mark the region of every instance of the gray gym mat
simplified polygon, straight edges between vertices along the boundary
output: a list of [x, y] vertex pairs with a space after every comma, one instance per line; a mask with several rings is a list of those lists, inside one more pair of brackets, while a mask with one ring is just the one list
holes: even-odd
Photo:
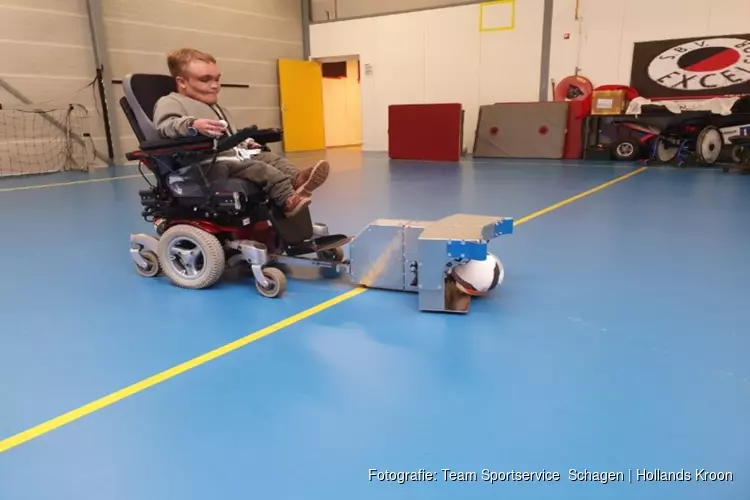
[[537, 102], [535, 103], [503, 103], [481, 106], [480, 111], [473, 154], [474, 157], [509, 158], [539, 158], [560, 159], [563, 155], [567, 124], [568, 102]]

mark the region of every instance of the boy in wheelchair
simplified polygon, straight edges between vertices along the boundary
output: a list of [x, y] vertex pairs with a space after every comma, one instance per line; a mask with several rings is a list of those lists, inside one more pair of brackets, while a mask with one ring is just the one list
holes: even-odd
[[[168, 66], [179, 90], [159, 99], [154, 109], [154, 124], [163, 138], [175, 138], [202, 135], [217, 138], [236, 132], [229, 112], [218, 104], [221, 77], [215, 58], [209, 54], [193, 49], [180, 49], [168, 55]], [[258, 185], [279, 207], [286, 216], [293, 216], [311, 203], [311, 194], [327, 180], [330, 166], [326, 161], [320, 161], [315, 166], [300, 171], [284, 158], [269, 151], [262, 152], [260, 145], [249, 139], [243, 144], [220, 154], [213, 165], [203, 164], [204, 174], [209, 182], [223, 178], [240, 178]]]

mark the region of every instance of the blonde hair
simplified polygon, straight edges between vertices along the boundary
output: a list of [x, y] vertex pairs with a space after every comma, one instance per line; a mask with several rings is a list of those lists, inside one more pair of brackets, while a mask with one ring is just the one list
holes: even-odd
[[187, 65], [191, 62], [197, 60], [209, 63], [216, 63], [216, 59], [210, 54], [195, 49], [187, 48], [181, 48], [170, 53], [167, 58], [167, 62], [170, 73], [174, 78], [184, 76], [184, 72]]

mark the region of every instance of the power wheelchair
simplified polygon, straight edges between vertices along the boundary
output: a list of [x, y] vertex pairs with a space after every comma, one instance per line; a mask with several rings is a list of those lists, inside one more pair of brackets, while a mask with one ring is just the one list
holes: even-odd
[[163, 273], [176, 286], [191, 289], [206, 289], [220, 280], [226, 268], [242, 263], [250, 265], [258, 292], [265, 297], [280, 297], [286, 289], [286, 274], [274, 264], [291, 260], [301, 260], [337, 270], [346, 269], [343, 247], [353, 239], [341, 234], [330, 235], [325, 224], [313, 223], [308, 207], [292, 217], [286, 217], [269, 199], [257, 185], [241, 179], [224, 179], [208, 183], [205, 173], [219, 153], [229, 150], [251, 137], [268, 151], [268, 144], [282, 141], [282, 130], [251, 127], [240, 130], [234, 135], [216, 139], [201, 136], [176, 139], [161, 139], [153, 122], [153, 110], [158, 99], [176, 90], [175, 80], [166, 75], [132, 74], [123, 79], [124, 97], [120, 99], [120, 104], [139, 143], [138, 149], [126, 155], [127, 159], [146, 166], [156, 179], [154, 184], [144, 175], [151, 188], [139, 191], [143, 218], [154, 225], [157, 236], [140, 233], [130, 235], [131, 255], [137, 272], [144, 277], [154, 277]]

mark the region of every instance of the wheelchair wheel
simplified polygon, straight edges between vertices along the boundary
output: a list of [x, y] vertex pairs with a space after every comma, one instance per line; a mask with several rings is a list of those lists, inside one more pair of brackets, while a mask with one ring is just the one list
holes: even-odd
[[147, 267], [143, 268], [137, 264], [135, 264], [136, 272], [141, 276], [149, 278], [157, 276], [161, 271], [159, 261], [157, 255], [150, 251], [143, 251], [140, 255], [147, 263]]
[[750, 159], [750, 155], [746, 150], [744, 146], [734, 145], [730, 151], [730, 157], [733, 162], [742, 165], [747, 163]]
[[262, 270], [264, 276], [269, 283], [269, 287], [265, 287], [260, 283], [256, 281], [256, 288], [261, 295], [268, 298], [276, 298], [281, 296], [286, 289], [287, 282], [285, 274], [280, 269], [272, 267], [267, 267]]
[[656, 149], [656, 156], [659, 161], [663, 163], [668, 163], [674, 160], [677, 156], [680, 148], [676, 145], [666, 141], [667, 140], [660, 139], [657, 144]]
[[160, 238], [157, 254], [164, 273], [172, 283], [182, 288], [193, 289], [200, 289], [207, 288], [215, 284], [221, 277], [224, 272], [226, 264], [226, 257], [221, 244], [215, 236], [194, 226], [182, 224], [169, 227]]
[[316, 256], [318, 260], [328, 262], [342, 262], [344, 259], [344, 253], [343, 248], [337, 247], [329, 250], [325, 250], [317, 252]]
[[640, 147], [636, 141], [629, 140], [625, 140], [614, 145], [613, 152], [615, 159], [619, 161], [635, 161], [640, 153]]
[[718, 161], [723, 145], [723, 137], [720, 130], [713, 126], [706, 126], [700, 133], [697, 138], [695, 147], [696, 151], [696, 155], [699, 162], [705, 165], [712, 165]]

